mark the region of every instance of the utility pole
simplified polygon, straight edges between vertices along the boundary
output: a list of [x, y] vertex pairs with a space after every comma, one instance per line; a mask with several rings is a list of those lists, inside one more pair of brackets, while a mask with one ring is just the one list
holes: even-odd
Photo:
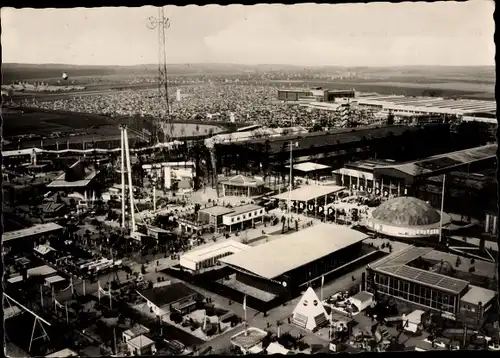
[[167, 64], [166, 33], [166, 29], [170, 28], [170, 19], [165, 17], [163, 7], [158, 7], [158, 17], [149, 17], [147, 27], [152, 30], [158, 28], [158, 76], [159, 96], [160, 100], [165, 102], [166, 108], [166, 120], [159, 123], [165, 135], [170, 138], [172, 137], [173, 128], [170, 115], [170, 107], [168, 95]]

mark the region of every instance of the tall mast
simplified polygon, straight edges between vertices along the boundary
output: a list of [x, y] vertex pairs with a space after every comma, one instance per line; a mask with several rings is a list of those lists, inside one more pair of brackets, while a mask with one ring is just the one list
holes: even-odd
[[130, 206], [131, 224], [131, 231], [134, 232], [136, 231], [136, 228], [134, 212], [134, 202], [133, 193], [131, 169], [130, 155], [128, 139], [127, 129], [125, 126], [124, 131], [124, 136], [125, 150], [127, 170], [128, 181]]
[[121, 190], [122, 206], [121, 204], [122, 210], [122, 228], [125, 228], [126, 225], [126, 221], [125, 216], [126, 218], [125, 189], [126, 184], [125, 181], [125, 136], [124, 127], [120, 127], [121, 135]]
[[149, 22], [147, 26], [151, 29], [158, 29], [158, 85], [159, 92], [158, 92], [160, 100], [166, 105], [166, 118], [162, 118], [160, 124], [166, 137], [172, 137], [172, 133], [173, 127], [171, 121], [170, 110], [170, 106], [168, 94], [167, 65], [166, 31], [170, 26], [170, 19], [165, 17], [163, 7], [158, 7], [158, 18], [150, 17], [148, 20]]

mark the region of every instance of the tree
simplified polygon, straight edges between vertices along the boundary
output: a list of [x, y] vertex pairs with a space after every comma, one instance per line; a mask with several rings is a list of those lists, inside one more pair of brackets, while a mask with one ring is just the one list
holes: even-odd
[[391, 112], [389, 112], [387, 119], [387, 125], [393, 125], [394, 123], [394, 115], [391, 110]]

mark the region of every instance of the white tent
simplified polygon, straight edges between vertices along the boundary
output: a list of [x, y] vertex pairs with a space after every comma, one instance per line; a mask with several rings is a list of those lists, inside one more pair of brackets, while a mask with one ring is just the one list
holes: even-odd
[[419, 329], [422, 323], [422, 316], [425, 312], [421, 310], [416, 310], [405, 316], [403, 318], [403, 326], [405, 330], [411, 332], [416, 333]]
[[299, 326], [303, 328], [307, 329], [311, 331], [328, 321], [326, 311], [323, 305], [314, 291], [310, 286], [301, 298], [293, 312], [293, 322]]
[[251, 354], [258, 354], [262, 352], [263, 350], [262, 343], [260, 343], [256, 345], [249, 348], [248, 351]]
[[365, 291], [362, 291], [349, 298], [349, 301], [358, 309], [358, 313], [370, 306], [373, 301], [373, 294], [370, 293]]

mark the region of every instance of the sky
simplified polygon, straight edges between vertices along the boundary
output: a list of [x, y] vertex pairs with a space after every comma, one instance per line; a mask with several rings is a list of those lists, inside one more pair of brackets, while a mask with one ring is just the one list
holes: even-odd
[[[348, 66], [385, 66], [418, 65], [485, 66], [494, 65], [495, 48], [494, 39], [494, 2], [489, 0], [473, 0], [468, 2], [343, 4], [335, 5], [322, 4], [230, 6], [209, 5], [205, 6], [165, 7], [165, 15], [169, 17], [171, 25], [167, 32], [167, 62], [174, 63], [285, 64], [307, 66], [329, 65]], [[147, 27], [149, 17], [157, 15], [157, 9], [149, 6], [138, 8], [15, 9], [1, 8], [3, 63], [14, 63], [96, 65], [120, 65], [153, 64], [158, 62], [158, 32]]]

